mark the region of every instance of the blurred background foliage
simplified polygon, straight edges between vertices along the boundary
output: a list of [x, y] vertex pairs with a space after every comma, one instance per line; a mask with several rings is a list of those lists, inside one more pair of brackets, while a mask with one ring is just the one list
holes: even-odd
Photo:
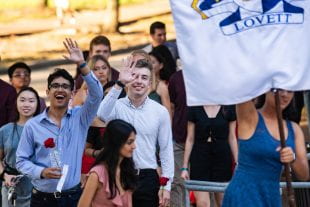
[[[54, 0], [0, 0], [0, 10], [15, 9], [28, 9], [44, 7], [50, 8], [54, 8]], [[102, 9], [106, 7], [107, 1], [113, 1], [111, 0], [69, 0], [70, 4], [70, 9], [76, 10], [87, 9]], [[118, 0], [120, 1], [120, 5], [124, 5], [129, 4], [146, 2], [148, 0]]]

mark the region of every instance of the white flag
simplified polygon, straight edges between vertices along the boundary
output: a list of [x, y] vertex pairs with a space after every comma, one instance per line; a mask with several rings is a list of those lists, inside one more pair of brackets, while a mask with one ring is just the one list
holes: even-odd
[[233, 104], [247, 101], [268, 91], [272, 88], [278, 88], [290, 90], [301, 90], [310, 89], [310, 0], [201, 0], [170, 0], [171, 6], [176, 28], [178, 48], [183, 65], [188, 105], [225, 104]]

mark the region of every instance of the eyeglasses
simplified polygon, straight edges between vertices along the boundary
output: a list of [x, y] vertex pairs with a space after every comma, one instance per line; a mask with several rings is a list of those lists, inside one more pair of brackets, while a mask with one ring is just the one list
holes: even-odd
[[65, 84], [53, 83], [49, 85], [49, 90], [51, 88], [57, 90], [55, 89], [60, 89], [61, 88], [65, 90], [67, 90], [71, 89], [71, 85], [69, 84], [67, 84], [63, 83]]
[[19, 73], [13, 73], [13, 77], [17, 77], [18, 78], [23, 76], [26, 77], [30, 77], [30, 73], [26, 72], [23, 72]]

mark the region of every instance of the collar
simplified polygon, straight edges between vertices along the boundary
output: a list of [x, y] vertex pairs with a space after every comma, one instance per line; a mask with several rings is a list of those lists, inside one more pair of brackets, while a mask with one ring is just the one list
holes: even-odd
[[129, 100], [128, 94], [125, 98], [126, 104], [130, 107], [134, 109], [143, 109], [145, 105], [149, 102], [149, 99], [147, 95], [145, 99], [140, 106], [136, 107], [134, 105], [130, 99]]
[[[38, 115], [38, 117], [40, 122], [44, 120], [50, 120], [49, 116], [48, 115], [48, 111], [50, 107], [47, 107], [42, 113]], [[67, 110], [64, 116], [71, 116], [72, 112], [72, 109], [67, 109]]]

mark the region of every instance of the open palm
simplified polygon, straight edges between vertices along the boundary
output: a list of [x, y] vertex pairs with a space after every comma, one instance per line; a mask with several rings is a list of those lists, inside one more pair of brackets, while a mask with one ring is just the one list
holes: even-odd
[[66, 39], [63, 43], [66, 48], [68, 53], [69, 53], [69, 56], [64, 55], [64, 56], [66, 59], [71, 61], [77, 64], [84, 62], [84, 59], [83, 54], [76, 41], [74, 41], [70, 38], [66, 38]]
[[120, 71], [119, 78], [119, 80], [125, 84], [132, 82], [135, 78], [135, 74], [133, 72], [133, 68], [135, 67], [136, 63], [136, 61], [134, 61], [132, 56], [130, 56], [123, 60], [123, 67]]

